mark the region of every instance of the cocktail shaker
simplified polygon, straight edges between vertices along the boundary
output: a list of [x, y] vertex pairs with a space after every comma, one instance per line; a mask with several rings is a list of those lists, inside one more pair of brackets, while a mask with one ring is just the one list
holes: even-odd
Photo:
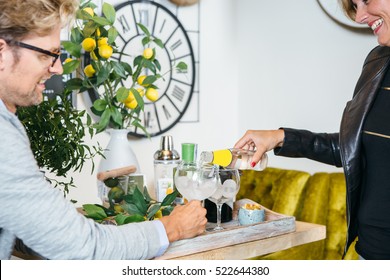
[[174, 145], [172, 136], [168, 135], [166, 136], [162, 136], [160, 142], [160, 149], [155, 152], [154, 157], [154, 180], [157, 200], [161, 202], [167, 194], [173, 193], [173, 177], [174, 169], [180, 162], [180, 156], [178, 152], [174, 149]]

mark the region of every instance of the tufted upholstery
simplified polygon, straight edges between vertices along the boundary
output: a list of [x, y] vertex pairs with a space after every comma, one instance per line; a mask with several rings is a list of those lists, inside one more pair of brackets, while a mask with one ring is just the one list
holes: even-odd
[[[343, 173], [316, 173], [312, 175], [307, 172], [274, 168], [268, 168], [263, 171], [259, 172], [251, 170], [244, 170], [241, 179], [241, 187], [236, 199], [248, 198], [259, 203], [265, 207], [279, 213], [295, 216], [296, 220], [326, 225], [327, 231], [327, 239], [295, 247], [282, 251], [260, 257], [260, 259], [328, 259], [337, 260], [342, 258], [346, 235], [346, 197], [345, 181]], [[353, 245], [346, 255], [345, 259], [358, 259]]]

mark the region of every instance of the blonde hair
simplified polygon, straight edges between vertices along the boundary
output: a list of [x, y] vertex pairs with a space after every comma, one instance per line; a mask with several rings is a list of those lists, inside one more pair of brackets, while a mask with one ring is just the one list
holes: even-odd
[[48, 34], [59, 24], [63, 27], [69, 23], [74, 17], [79, 5], [79, 0], [0, 0], [0, 38], [7, 40], [19, 40], [32, 33], [42, 36]]
[[340, 0], [345, 14], [351, 19], [354, 21], [355, 21], [356, 15], [356, 9], [352, 1], [353, 0]]

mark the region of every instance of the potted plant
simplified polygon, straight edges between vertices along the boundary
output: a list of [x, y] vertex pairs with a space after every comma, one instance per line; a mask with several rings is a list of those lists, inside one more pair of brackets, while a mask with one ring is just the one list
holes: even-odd
[[[19, 107], [17, 114], [19, 119], [25, 127], [31, 144], [31, 148], [34, 155], [40, 168], [44, 169], [45, 177], [56, 187], [62, 187], [65, 197], [69, 192], [69, 187], [75, 187], [73, 179], [69, 174], [69, 171], [81, 171], [85, 162], [92, 159], [92, 173], [94, 169], [93, 157], [98, 154], [102, 154], [102, 149], [98, 146], [89, 146], [84, 142], [84, 138], [88, 133], [91, 138], [95, 132], [91, 127], [91, 117], [87, 114], [85, 110], [80, 111], [73, 107], [69, 98], [71, 92], [67, 89], [63, 94], [56, 96], [56, 98], [47, 99], [37, 106], [27, 107]], [[82, 123], [85, 117], [86, 124]]]

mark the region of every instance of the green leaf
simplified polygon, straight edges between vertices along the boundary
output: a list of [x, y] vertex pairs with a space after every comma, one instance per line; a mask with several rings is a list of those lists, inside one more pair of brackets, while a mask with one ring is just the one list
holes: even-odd
[[141, 215], [145, 214], [141, 212], [133, 202], [131, 203], [128, 202], [128, 197], [125, 196], [124, 199], [126, 203], [122, 204], [122, 209], [123, 207], [124, 211], [131, 215], [137, 214]]
[[140, 23], [137, 23], [137, 24], [145, 34], [145, 36], [146, 34], [149, 38], [151, 35], [149, 31], [145, 26]]
[[167, 206], [172, 204], [178, 195], [179, 193], [176, 189], [175, 191], [165, 197], [161, 204], [161, 206]]
[[148, 191], [147, 187], [144, 187], [144, 192], [143, 190], [144, 198], [148, 203], [152, 200], [148, 192]]
[[82, 42], [84, 38], [82, 32], [77, 28], [72, 28], [71, 31], [71, 42], [75, 44], [81, 44], [81, 42]]
[[147, 211], [147, 205], [144, 199], [144, 197], [143, 195], [138, 188], [135, 188], [133, 195], [133, 201], [136, 206], [141, 213], [145, 215]]
[[102, 26], [111, 25], [112, 25], [111, 21], [110, 21], [107, 19], [103, 17], [96, 17], [96, 16], [92, 18], [93, 21], [98, 24]]
[[140, 110], [143, 110], [144, 106], [144, 101], [140, 94], [136, 89], [132, 88], [130, 89], [134, 95], [135, 98], [138, 104], [138, 105], [137, 109], [139, 106]]
[[108, 43], [110, 44], [114, 43], [118, 35], [118, 32], [115, 27], [112, 26], [108, 31]]
[[176, 69], [180, 71], [181, 72], [187, 72], [188, 67], [186, 63], [182, 62], [180, 62], [176, 65]]
[[90, 108], [90, 109], [94, 115], [95, 115], [100, 117], [103, 113], [105, 111], [100, 111], [96, 110], [92, 105]]
[[149, 69], [155, 74], [156, 74], [156, 69], [155, 65], [150, 61], [145, 59], [144, 60], [143, 62], [145, 67]]
[[110, 119], [111, 114], [109, 108], [107, 107], [104, 111], [102, 115], [101, 116], [100, 121], [93, 126], [97, 131], [97, 132], [101, 132], [102, 131], [108, 126]]
[[120, 62], [120, 63], [125, 70], [129, 75], [132, 75], [132, 69], [130, 65], [131, 64], [129, 64], [126, 62]]
[[83, 80], [79, 78], [73, 78], [69, 80], [68, 80], [65, 85], [66, 88], [70, 90], [77, 90], [81, 88], [83, 83]]
[[107, 217], [109, 216], [113, 216], [115, 215], [115, 211], [111, 209], [107, 208], [102, 205], [98, 204], [93, 204], [96, 206], [103, 209], [107, 216]]
[[105, 218], [107, 218], [107, 215], [104, 210], [100, 207], [93, 204], [85, 204], [84, 203], [83, 208], [86, 213], [86, 216], [95, 220], [102, 220]]
[[160, 203], [155, 203], [157, 204], [154, 204], [149, 208], [147, 218], [149, 221], [153, 216], [154, 218], [154, 216], [160, 208], [161, 207]]
[[[92, 21], [88, 21], [85, 25], [83, 29], [83, 35], [85, 38], [89, 37], [93, 36], [92, 35], [95, 31], [98, 26], [94, 21], [90, 20]], [[94, 16], [93, 20], [96, 18]]]
[[161, 71], [161, 65], [157, 59], [154, 59], [153, 62], [158, 70]]
[[111, 117], [114, 123], [118, 125], [119, 127], [122, 126], [122, 122], [123, 118], [122, 115], [118, 109], [119, 108], [113, 107], [112, 106], [110, 110], [111, 112]]
[[102, 8], [104, 16], [108, 19], [112, 26], [112, 24], [114, 24], [116, 16], [116, 14], [115, 10], [112, 5], [108, 4], [109, 3], [104, 3]]
[[138, 66], [140, 65], [143, 60], [143, 57], [142, 56], [138, 56], [134, 59], [133, 63], [133, 67]]
[[116, 97], [119, 102], [124, 102], [127, 98], [129, 94], [129, 90], [125, 87], [121, 87], [117, 90]]
[[99, 85], [106, 81], [109, 77], [110, 73], [110, 69], [107, 69], [107, 67], [105, 67], [101, 68], [98, 72], [97, 79], [97, 84]]
[[141, 222], [145, 221], [145, 220], [144, 216], [140, 215], [135, 215], [127, 216], [123, 214], [118, 214], [115, 218], [117, 225], [122, 225], [135, 222]]
[[151, 40], [150, 37], [144, 37], [142, 40], [142, 45], [144, 46], [148, 44], [148, 42], [149, 44]]
[[135, 127], [136, 127], [142, 130], [148, 138], [150, 138], [150, 134], [149, 133], [143, 125], [141, 124], [140, 123], [138, 120], [134, 120], [131, 124], [132, 125]]
[[108, 105], [106, 100], [102, 99], [98, 99], [94, 101], [93, 106], [97, 111], [103, 111], [107, 108], [107, 104]]
[[151, 76], [147, 76], [143, 82], [143, 84], [148, 85], [153, 84], [157, 79], [158, 78], [154, 75], [149, 75]]
[[82, 47], [80, 44], [78, 44], [68, 41], [63, 41], [62, 44], [66, 51], [72, 56], [79, 58], [81, 57], [81, 53]]
[[72, 73], [79, 67], [80, 63], [80, 61], [78, 60], [73, 60], [69, 62], [63, 64], [63, 74], [68, 74]]
[[126, 79], [127, 77], [125, 71], [125, 70], [122, 64], [116, 61], [111, 61], [112, 68], [114, 69], [114, 70], [121, 78]]
[[162, 215], [165, 216], [171, 215], [169, 214], [173, 211], [174, 207], [175, 206], [169, 205], [171, 206], [162, 207]]

